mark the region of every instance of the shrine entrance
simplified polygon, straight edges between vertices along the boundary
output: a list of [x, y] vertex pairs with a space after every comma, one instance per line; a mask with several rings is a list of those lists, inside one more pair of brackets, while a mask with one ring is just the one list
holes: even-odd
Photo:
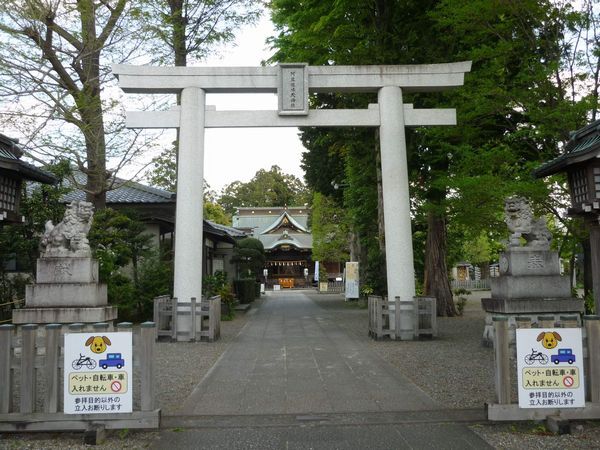
[[[367, 66], [309, 66], [305, 64], [283, 64], [273, 67], [160, 67], [115, 65], [112, 69], [125, 93], [164, 93], [181, 94], [181, 105], [166, 111], [128, 112], [127, 128], [179, 128], [179, 144], [175, 235], [174, 296], [182, 301], [201, 297], [202, 252], [198, 251], [203, 241], [202, 219], [203, 215], [202, 201], [204, 172], [204, 128], [289, 127], [379, 127], [384, 213], [388, 298], [411, 299], [415, 294], [415, 288], [405, 130], [405, 126], [456, 125], [455, 109], [414, 109], [412, 105], [403, 103], [403, 93], [439, 91], [463, 85], [465, 72], [470, 71], [471, 62], [459, 62], [450, 64]], [[206, 93], [278, 93], [279, 109], [271, 111], [219, 111], [205, 104]], [[324, 92], [378, 92], [378, 102], [365, 109], [309, 110], [308, 94]], [[412, 339], [412, 316], [400, 317], [401, 339]], [[190, 329], [189, 317], [179, 315], [177, 329]]]

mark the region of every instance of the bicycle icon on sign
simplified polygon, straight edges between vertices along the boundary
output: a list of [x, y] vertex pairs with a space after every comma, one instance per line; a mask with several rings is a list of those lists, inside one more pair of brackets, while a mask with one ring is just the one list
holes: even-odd
[[73, 361], [72, 364], [73, 369], [78, 370], [79, 370], [83, 367], [85, 367], [90, 370], [95, 368], [97, 364], [95, 360], [91, 359], [89, 356], [87, 357], [81, 354], [80, 354], [79, 358]]
[[541, 352], [540, 352], [533, 349], [531, 353], [526, 355], [524, 359], [524, 360], [527, 365], [531, 365], [536, 362], [541, 364], [543, 365], [547, 364], [549, 359], [548, 356]]

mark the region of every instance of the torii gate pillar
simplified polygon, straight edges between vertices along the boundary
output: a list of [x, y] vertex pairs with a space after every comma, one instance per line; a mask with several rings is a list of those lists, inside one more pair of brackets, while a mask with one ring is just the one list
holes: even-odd
[[189, 302], [191, 297], [196, 297], [200, 302], [202, 289], [203, 239], [203, 191], [204, 169], [205, 92], [201, 89], [196, 87], [188, 87], [181, 90], [180, 126], [177, 168], [177, 189], [174, 273], [174, 296], [182, 301]]
[[[123, 91], [133, 93], [166, 93], [181, 94], [181, 106], [162, 112], [127, 112], [128, 128], [180, 128], [177, 195], [174, 294], [181, 302], [188, 302], [191, 297], [201, 298], [203, 233], [202, 221], [204, 128], [251, 127], [297, 127], [301, 126], [344, 127], [355, 126], [380, 127], [380, 135], [388, 293], [389, 298], [413, 299], [415, 288], [405, 130], [405, 126], [454, 125], [457, 119], [453, 109], [414, 110], [411, 104], [403, 104], [403, 92], [425, 92], [438, 91], [463, 85], [464, 73], [470, 71], [470, 61], [446, 64], [391, 66], [309, 66], [305, 64], [282, 64], [276, 67], [142, 67], [117, 65], [112, 67]], [[279, 93], [279, 111], [218, 111], [210, 107], [205, 108], [205, 93], [250, 93]], [[344, 110], [309, 110], [308, 92], [378, 92], [378, 104], [369, 105], [368, 109]], [[412, 314], [400, 318], [400, 339], [413, 339]], [[177, 329], [182, 332], [182, 340], [191, 327], [189, 315], [177, 318]], [[390, 325], [396, 323], [390, 316]]]
[[[387, 86], [380, 89], [378, 93], [378, 98], [380, 117], [380, 145], [385, 234], [386, 268], [388, 292], [388, 298], [392, 301], [397, 295], [402, 299], [412, 299], [415, 295], [415, 288], [409, 191], [407, 157], [405, 133], [404, 109], [401, 88], [393, 86]], [[401, 330], [396, 330], [402, 340], [412, 339], [413, 333], [412, 318], [408, 315], [401, 315], [400, 320]]]

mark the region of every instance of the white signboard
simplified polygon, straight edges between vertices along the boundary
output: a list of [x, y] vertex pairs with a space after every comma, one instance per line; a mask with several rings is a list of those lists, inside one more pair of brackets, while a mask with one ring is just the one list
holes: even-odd
[[581, 328], [555, 328], [551, 329], [516, 329], [517, 347], [518, 394], [520, 408], [572, 408], [585, 406], [585, 401], [582, 341]]
[[359, 269], [358, 262], [347, 262], [345, 266], [345, 274], [346, 278], [345, 283], [345, 299], [354, 298], [359, 298]]
[[132, 339], [132, 332], [92, 332], [88, 333], [65, 333], [64, 362], [64, 414], [74, 414], [132, 413], [132, 386], [133, 382]]

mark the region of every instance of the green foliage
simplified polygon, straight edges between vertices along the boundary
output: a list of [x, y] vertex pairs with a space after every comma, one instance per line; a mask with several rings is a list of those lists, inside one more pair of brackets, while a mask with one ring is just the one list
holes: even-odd
[[456, 310], [458, 315], [461, 316], [463, 315], [467, 300], [466, 296], [471, 294], [471, 291], [467, 290], [463, 288], [453, 290], [453, 294], [457, 297], [455, 301]]
[[138, 263], [142, 257], [150, 255], [152, 235], [145, 233], [145, 226], [142, 222], [136, 219], [134, 212], [121, 212], [110, 208], [106, 208], [95, 212], [93, 223], [88, 236], [95, 257], [99, 260], [101, 280], [106, 281], [117, 270], [131, 263], [134, 269], [134, 282], [137, 276], [136, 272]]
[[248, 237], [237, 242], [232, 260], [239, 264], [240, 274], [242, 278], [248, 277], [254, 279], [259, 276], [265, 262], [265, 253], [263, 244], [260, 240]]
[[227, 214], [222, 206], [217, 203], [208, 202], [205, 199], [203, 207], [203, 215], [205, 220], [210, 220], [218, 224], [230, 226], [231, 224], [231, 216]]
[[240, 303], [251, 303], [256, 297], [256, 281], [253, 279], [240, 279], [238, 280], [234, 280], [234, 289], [238, 299]]
[[118, 307], [118, 316], [120, 321], [129, 321], [136, 322], [138, 317], [136, 308], [137, 306], [136, 290], [133, 282], [130, 278], [123, 274], [116, 272], [111, 275], [107, 283], [108, 298], [110, 304]]
[[[409, 156], [416, 272], [422, 276], [425, 266], [429, 269], [443, 267], [424, 251], [430, 217], [449, 225], [446, 233], [436, 233], [437, 239], [447, 239], [439, 248], [447, 247], [449, 259], [457, 259], [463, 251], [465, 242], [478, 242], [483, 233], [489, 238], [490, 249], [480, 247], [493, 258], [499, 242], [507, 232], [502, 220], [503, 200], [509, 194], [521, 194], [533, 199], [535, 207], [558, 216], [562, 204], [556, 193], [557, 186], [564, 191], [564, 179], [547, 183], [531, 179], [531, 171], [541, 162], [555, 157], [568, 137], [569, 131], [581, 127], [589, 116], [596, 119], [598, 82], [593, 75], [598, 60], [597, 11], [584, 5], [578, 13], [570, 3], [533, 0], [506, 2], [443, 0], [395, 2], [364, 2], [356, 0], [274, 0], [271, 4], [273, 20], [279, 33], [270, 40], [276, 51], [272, 61], [306, 61], [312, 64], [413, 64], [473, 60], [472, 72], [466, 75], [465, 86], [445, 94], [407, 94], [404, 100], [418, 107], [455, 107], [458, 114], [458, 126], [420, 128], [406, 132]], [[376, 136], [368, 131], [315, 129], [302, 129], [303, 144], [308, 150], [303, 159], [308, 185], [316, 191], [331, 196], [330, 180], [344, 180], [349, 185], [344, 191], [343, 204], [348, 210], [350, 229], [359, 236], [361, 269], [367, 270], [366, 279], [382, 280], [383, 266], [379, 263], [376, 215]], [[316, 95], [311, 100], [314, 107], [329, 108], [360, 104], [369, 98], [361, 96]], [[595, 37], [576, 46], [569, 38], [583, 35]], [[566, 221], [561, 229], [573, 234], [574, 228]], [[478, 259], [485, 257], [471, 248], [466, 250]], [[566, 252], [569, 245], [560, 245]]]
[[213, 0], [201, 2], [188, 0], [139, 0], [135, 3], [134, 16], [143, 23], [145, 34], [152, 38], [151, 55], [153, 64], [185, 66], [188, 60], [195, 61], [200, 61], [214, 53], [219, 46], [232, 42], [235, 36], [235, 31], [243, 25], [255, 23], [260, 15], [262, 3], [251, 0]]
[[208, 297], [219, 295], [221, 298], [222, 309], [221, 316], [222, 320], [232, 320], [235, 315], [234, 307], [235, 305], [235, 299], [230, 285], [227, 280], [227, 273], [223, 271], [217, 271], [212, 275], [204, 275], [202, 283], [203, 296]]
[[118, 211], [108, 208], [96, 212], [89, 236], [94, 255], [99, 261], [101, 280], [107, 283], [109, 303], [119, 306], [119, 320], [138, 321], [148, 320], [152, 317], [153, 297], [170, 293], [173, 279], [173, 270], [171, 264], [158, 256], [157, 251], [152, 248], [152, 235], [145, 233], [145, 225], [135, 217], [135, 213]]
[[313, 260], [333, 262], [343, 262], [349, 260], [348, 239], [349, 233], [345, 215], [345, 210], [337, 205], [332, 199], [318, 192], [315, 192], [312, 203], [311, 214], [312, 223], [311, 230], [313, 237], [313, 245], [312, 256]]
[[172, 192], [176, 192], [177, 184], [177, 144], [175, 141], [172, 146], [169, 147], [151, 160], [151, 169], [146, 172], [145, 177], [151, 185]]
[[305, 185], [299, 179], [292, 175], [283, 173], [279, 167], [275, 165], [270, 170], [260, 169], [250, 181], [246, 183], [236, 181], [226, 186], [223, 190], [218, 202], [224, 209], [227, 214], [233, 214], [235, 207], [244, 206], [251, 206], [264, 207], [271, 206], [275, 207], [288, 206], [295, 206], [307, 204], [310, 199], [309, 192]]
[[36, 184], [28, 190], [24, 185], [21, 194], [20, 212], [26, 220], [21, 224], [0, 226], [0, 283], [2, 287], [0, 301], [13, 301], [15, 295], [22, 299], [24, 295], [22, 284], [19, 278], [15, 279], [7, 275], [5, 270], [6, 264], [16, 259], [20, 270], [30, 270], [35, 278], [35, 262], [39, 255], [39, 247], [40, 239], [43, 234], [45, 223], [50, 219], [56, 224], [62, 220], [65, 207], [60, 201], [61, 196], [67, 193], [71, 190], [63, 186], [64, 177], [70, 174], [69, 162], [61, 161], [44, 168], [56, 176], [58, 180], [57, 185], [48, 185]]
[[590, 290], [586, 295], [585, 293], [584, 299], [585, 313], [588, 314], [592, 315], [596, 313], [595, 308], [595, 302], [594, 298], [593, 291]]

